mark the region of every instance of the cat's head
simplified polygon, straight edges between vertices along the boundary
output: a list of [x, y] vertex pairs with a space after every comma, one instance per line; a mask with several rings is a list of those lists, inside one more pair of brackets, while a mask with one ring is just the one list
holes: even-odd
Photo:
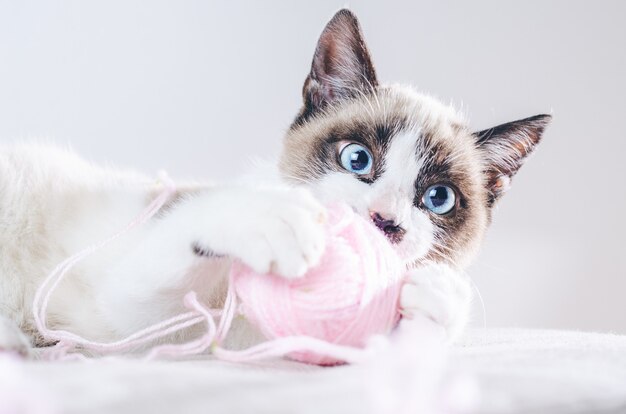
[[431, 261], [444, 262], [462, 267], [475, 253], [490, 219], [492, 207], [508, 188], [512, 178], [539, 141], [551, 116], [541, 115], [508, 123], [480, 132], [472, 132], [462, 118], [453, 109], [403, 86], [379, 84], [356, 17], [349, 10], [341, 10], [330, 21], [320, 37], [314, 56], [311, 69], [303, 88], [304, 106], [287, 133], [280, 163], [281, 172], [286, 178], [307, 186], [324, 202], [343, 201], [376, 224], [388, 237], [402, 257], [410, 264]]

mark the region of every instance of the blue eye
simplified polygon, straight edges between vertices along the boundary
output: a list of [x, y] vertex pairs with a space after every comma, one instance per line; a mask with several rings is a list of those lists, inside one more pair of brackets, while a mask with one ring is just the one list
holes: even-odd
[[448, 213], [455, 207], [456, 201], [456, 195], [453, 189], [444, 185], [438, 184], [430, 187], [426, 190], [423, 196], [422, 201], [425, 207], [434, 213], [440, 215]]
[[341, 150], [340, 157], [341, 165], [348, 171], [361, 175], [368, 174], [371, 170], [373, 162], [372, 161], [372, 157], [369, 151], [364, 147], [358, 144], [353, 143], [346, 146]]

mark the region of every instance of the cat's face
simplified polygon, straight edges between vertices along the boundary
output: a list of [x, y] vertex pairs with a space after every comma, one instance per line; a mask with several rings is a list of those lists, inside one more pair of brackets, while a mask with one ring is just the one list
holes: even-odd
[[315, 53], [311, 72], [304, 85], [304, 107], [287, 134], [280, 164], [282, 174], [297, 183], [306, 185], [324, 202], [343, 201], [376, 224], [394, 245], [408, 265], [432, 261], [443, 261], [455, 266], [464, 266], [476, 251], [488, 223], [493, 204], [507, 188], [511, 178], [538, 141], [550, 117], [543, 115], [509, 123], [478, 133], [472, 133], [461, 117], [451, 108], [402, 86], [379, 85], [356, 19], [352, 13], [342, 9], [329, 23], [322, 34]]

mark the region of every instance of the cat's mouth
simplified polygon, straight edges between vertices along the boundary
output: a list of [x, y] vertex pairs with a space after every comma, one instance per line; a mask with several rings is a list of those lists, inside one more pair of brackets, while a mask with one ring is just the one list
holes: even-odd
[[398, 228], [393, 230], [394, 231], [388, 231], [382, 230], [385, 235], [392, 244], [399, 244], [403, 239], [406, 231], [399, 227]]

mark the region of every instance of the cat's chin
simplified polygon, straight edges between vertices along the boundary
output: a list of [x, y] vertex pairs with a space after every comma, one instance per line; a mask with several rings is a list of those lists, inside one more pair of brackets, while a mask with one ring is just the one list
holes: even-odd
[[427, 252], [424, 252], [425, 248], [416, 247], [411, 244], [403, 242], [397, 245], [394, 245], [394, 249], [405, 265], [409, 269], [415, 268], [421, 266], [421, 264], [427, 262], [425, 259], [427, 255]]

